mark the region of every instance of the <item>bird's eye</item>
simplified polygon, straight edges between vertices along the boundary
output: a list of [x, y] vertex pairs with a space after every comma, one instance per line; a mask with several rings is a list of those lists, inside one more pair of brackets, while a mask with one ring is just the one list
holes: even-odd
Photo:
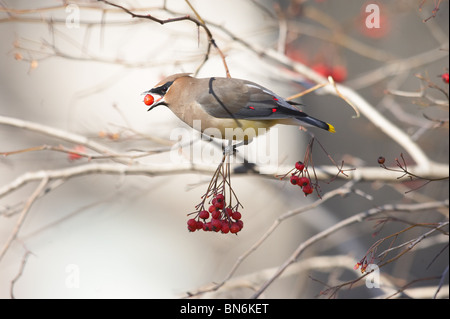
[[170, 81], [161, 86], [154, 88], [151, 91], [151, 93], [155, 93], [161, 96], [163, 96], [165, 95], [167, 91], [173, 83], [173, 81]]

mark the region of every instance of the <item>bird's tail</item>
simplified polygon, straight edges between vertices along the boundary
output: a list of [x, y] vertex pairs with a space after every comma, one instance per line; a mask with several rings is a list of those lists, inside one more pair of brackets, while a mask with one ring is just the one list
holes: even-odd
[[336, 131], [333, 125], [330, 124], [305, 114], [305, 116], [300, 116], [296, 117], [297, 120], [304, 123], [323, 129], [332, 133], [335, 133]]

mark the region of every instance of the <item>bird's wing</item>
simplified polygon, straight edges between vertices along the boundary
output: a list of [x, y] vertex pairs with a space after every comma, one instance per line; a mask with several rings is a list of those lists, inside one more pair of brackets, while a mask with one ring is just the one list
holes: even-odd
[[300, 116], [304, 113], [295, 108], [288, 102], [271, 91], [255, 83], [248, 81], [236, 79], [221, 78], [202, 79], [207, 82], [208, 90], [200, 94], [197, 101], [209, 115], [219, 118], [229, 118], [253, 120], [265, 120], [290, 118]]

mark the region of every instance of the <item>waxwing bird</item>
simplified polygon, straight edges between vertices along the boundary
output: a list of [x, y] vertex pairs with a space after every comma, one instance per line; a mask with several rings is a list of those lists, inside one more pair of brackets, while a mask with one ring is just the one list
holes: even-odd
[[305, 125], [314, 126], [334, 133], [335, 129], [332, 125], [308, 115], [293, 105], [300, 105], [292, 101], [288, 101], [269, 90], [255, 83], [241, 79], [213, 77], [200, 79], [191, 77], [188, 73], [170, 75], [160, 82], [153, 88], [142, 94], [150, 94], [153, 98], [149, 111], [160, 105], [165, 105], [184, 122], [208, 135], [214, 135], [207, 132], [211, 128], [222, 135], [214, 137], [226, 138], [227, 134], [226, 129], [236, 129], [240, 128], [247, 133], [251, 128], [256, 133], [249, 138], [246, 134], [242, 139], [249, 140], [257, 134], [260, 128], [268, 129], [276, 124], [299, 125]]

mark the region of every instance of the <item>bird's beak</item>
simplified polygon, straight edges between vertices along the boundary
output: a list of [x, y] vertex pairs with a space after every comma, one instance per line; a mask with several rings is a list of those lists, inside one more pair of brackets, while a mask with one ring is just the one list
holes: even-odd
[[151, 94], [155, 99], [153, 103], [153, 105], [152, 103], [147, 111], [151, 111], [154, 108], [160, 105], [166, 105], [167, 107], [167, 104], [164, 100], [164, 96], [160, 96], [159, 94], [153, 92], [153, 89], [146, 91], [141, 94], [142, 95], [147, 94]]

